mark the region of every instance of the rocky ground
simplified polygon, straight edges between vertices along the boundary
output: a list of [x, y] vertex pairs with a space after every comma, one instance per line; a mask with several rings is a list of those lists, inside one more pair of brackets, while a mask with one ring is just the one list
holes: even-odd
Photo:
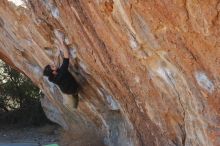
[[0, 133], [0, 143], [21, 143], [19, 142], [26, 143], [37, 143], [40, 145], [47, 144], [58, 143], [59, 141], [59, 137], [61, 133], [61, 129], [59, 126], [55, 125], [47, 125], [39, 127], [26, 127], [20, 128], [16, 126], [2, 126], [1, 124]]

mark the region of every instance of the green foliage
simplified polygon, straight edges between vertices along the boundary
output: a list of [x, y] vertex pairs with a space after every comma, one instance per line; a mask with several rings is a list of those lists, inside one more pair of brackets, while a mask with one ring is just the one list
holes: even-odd
[[39, 88], [33, 84], [31, 80], [21, 73], [18, 72], [14, 69], [2, 62], [0, 62], [0, 120], [2, 121], [6, 121], [4, 122], [13, 124], [22, 123], [26, 123], [40, 125], [38, 124], [47, 121], [46, 117], [44, 113], [40, 104], [40, 100], [39, 99], [44, 96], [43, 95]]
[[34, 85], [31, 80], [24, 75], [18, 72], [14, 69], [2, 62], [0, 68], [0, 108], [5, 111], [6, 109], [11, 110], [18, 108], [26, 108], [26, 107], [31, 105], [31, 103], [37, 102], [43, 95], [42, 93], [37, 86]]

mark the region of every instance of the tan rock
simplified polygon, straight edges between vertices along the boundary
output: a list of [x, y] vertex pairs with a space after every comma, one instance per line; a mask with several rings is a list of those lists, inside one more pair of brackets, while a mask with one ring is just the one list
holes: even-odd
[[[167, 1], [161, 0], [92, 0], [30, 0], [26, 7], [17, 7], [6, 0], [2, 0], [0, 4], [0, 58], [24, 73], [43, 90], [46, 96], [42, 103], [49, 118], [61, 124], [64, 128], [73, 130], [86, 129], [97, 138], [101, 138], [105, 145], [114, 146], [149, 146], [153, 145], [164, 146], [178, 145], [193, 146], [216, 146], [220, 145], [219, 137], [220, 129], [219, 115], [220, 73], [220, 29], [219, 4], [218, 0], [207, 0], [203, 1], [195, 0], [188, 1], [180, 0]], [[55, 38], [60, 35], [64, 35], [65, 41], [71, 43], [71, 65], [70, 70], [83, 87], [81, 92], [78, 110], [70, 110], [63, 105], [63, 95], [57, 87], [49, 82], [42, 74], [44, 66], [59, 59], [59, 50], [54, 43]], [[63, 32], [57, 35], [57, 31]]]

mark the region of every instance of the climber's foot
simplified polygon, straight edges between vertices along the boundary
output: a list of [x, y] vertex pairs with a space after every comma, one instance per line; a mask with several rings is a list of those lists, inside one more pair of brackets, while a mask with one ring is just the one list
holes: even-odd
[[73, 95], [73, 108], [77, 109], [79, 101], [78, 93], [77, 95]]

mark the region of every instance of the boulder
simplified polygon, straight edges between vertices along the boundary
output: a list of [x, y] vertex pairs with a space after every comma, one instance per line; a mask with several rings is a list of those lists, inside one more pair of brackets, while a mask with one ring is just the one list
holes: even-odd
[[[218, 0], [208, 0], [204, 1], [192, 0], [76, 0], [29, 0], [21, 6], [17, 6], [6, 0], [1, 0], [0, 7], [0, 58], [10, 65], [27, 75], [45, 94], [42, 104], [48, 117], [61, 125], [66, 129], [73, 131], [83, 131], [91, 137], [91, 141], [99, 139], [100, 145], [113, 146], [220, 146], [220, 119], [220, 76], [220, 4]], [[63, 101], [67, 95], [63, 94], [57, 86], [51, 83], [42, 74], [43, 69], [46, 65], [54, 62], [60, 64], [62, 60], [62, 51], [54, 43], [58, 38], [63, 38], [65, 42], [69, 44], [71, 57], [69, 70], [83, 88], [79, 91], [80, 101], [77, 109], [68, 108]]]

